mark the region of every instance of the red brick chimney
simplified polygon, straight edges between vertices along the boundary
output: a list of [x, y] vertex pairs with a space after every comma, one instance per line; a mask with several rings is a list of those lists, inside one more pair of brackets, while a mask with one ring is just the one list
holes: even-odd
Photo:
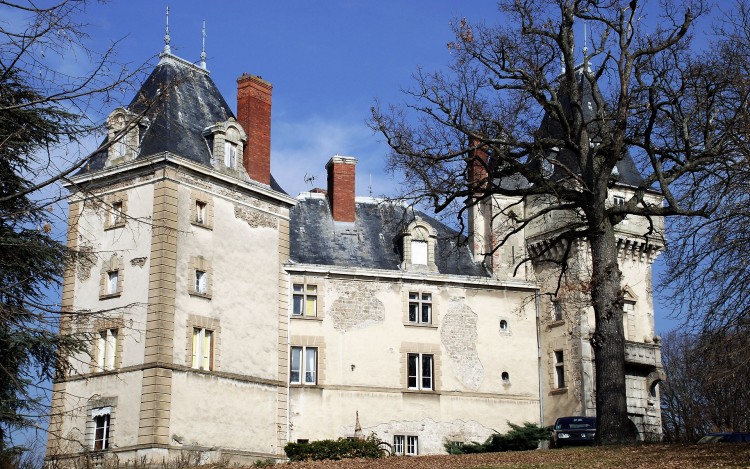
[[328, 172], [327, 185], [328, 198], [334, 221], [347, 222], [355, 222], [355, 171], [357, 160], [356, 158], [336, 155], [330, 159], [326, 166]]
[[263, 184], [270, 185], [270, 156], [271, 112], [272, 85], [259, 77], [244, 73], [237, 81], [238, 85], [237, 96], [237, 120], [246, 132], [248, 138], [243, 153], [243, 164], [250, 178]]
[[[474, 189], [477, 192], [481, 192], [486, 188], [488, 180], [488, 173], [487, 169], [488, 159], [488, 155], [485, 147], [479, 147], [473, 150], [470, 150], [469, 154], [468, 169], [468, 179], [469, 187]], [[481, 143], [475, 139], [470, 139], [469, 146], [477, 146]]]

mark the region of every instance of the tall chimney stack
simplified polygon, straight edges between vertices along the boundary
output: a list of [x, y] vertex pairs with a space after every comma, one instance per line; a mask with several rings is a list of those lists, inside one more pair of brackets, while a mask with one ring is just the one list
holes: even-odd
[[357, 160], [356, 158], [336, 155], [330, 159], [326, 166], [328, 174], [327, 184], [328, 189], [327, 193], [334, 221], [345, 222], [355, 222], [355, 171]]
[[250, 178], [263, 184], [270, 185], [270, 150], [272, 85], [259, 77], [245, 73], [237, 80], [238, 87], [237, 92], [237, 120], [246, 132], [248, 139], [243, 151], [243, 164]]

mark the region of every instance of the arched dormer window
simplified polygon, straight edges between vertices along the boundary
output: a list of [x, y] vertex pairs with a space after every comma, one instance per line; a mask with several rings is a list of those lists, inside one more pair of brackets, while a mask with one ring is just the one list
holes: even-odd
[[135, 123], [136, 115], [124, 108], [117, 108], [110, 115], [105, 124], [108, 131], [107, 143], [112, 142], [107, 151], [107, 158], [105, 163], [105, 167], [114, 166], [134, 159], [139, 154], [140, 136], [140, 128], [147, 125], [147, 121], [145, 117]]
[[402, 234], [403, 246], [402, 245], [403, 259], [402, 268], [406, 270], [423, 271], [438, 271], [435, 262], [436, 231], [423, 220], [419, 217], [415, 217], [415, 220], [406, 228]]
[[233, 117], [228, 120], [214, 125], [205, 129], [203, 133], [212, 155], [212, 162], [215, 169], [227, 172], [238, 171], [243, 168], [242, 159], [244, 146], [247, 140], [247, 136], [245, 132]]

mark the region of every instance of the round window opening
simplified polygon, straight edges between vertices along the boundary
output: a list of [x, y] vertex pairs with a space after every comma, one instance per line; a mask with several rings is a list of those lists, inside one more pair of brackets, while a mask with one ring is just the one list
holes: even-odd
[[499, 324], [500, 324], [500, 330], [503, 332], [507, 332], [508, 330], [508, 324], [506, 320], [501, 320]]
[[509, 373], [507, 372], [502, 372], [501, 377], [502, 380], [504, 384], [510, 383], [509, 382]]

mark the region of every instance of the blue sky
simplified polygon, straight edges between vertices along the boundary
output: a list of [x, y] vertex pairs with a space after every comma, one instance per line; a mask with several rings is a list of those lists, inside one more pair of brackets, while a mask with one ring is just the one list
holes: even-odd
[[[333, 154], [358, 157], [357, 194], [392, 195], [399, 179], [384, 172], [386, 145], [365, 125], [376, 98], [384, 103], [398, 103], [404, 99], [402, 90], [412, 85], [412, 75], [419, 66], [429, 71], [444, 68], [452, 59], [446, 44], [453, 39], [450, 24], [455, 19], [465, 18], [470, 22], [496, 23], [502, 20], [494, 1], [402, 0], [358, 1], [334, 0], [318, 1], [290, 0], [270, 2], [227, 0], [210, 3], [196, 0], [171, 1], [113, 0], [104, 4], [91, 4], [85, 16], [93, 46], [101, 50], [118, 39], [118, 60], [134, 68], [148, 61], [154, 65], [164, 46], [165, 10], [170, 7], [169, 26], [172, 54], [197, 63], [200, 57], [202, 20], [206, 22], [207, 69], [231, 107], [236, 106], [236, 78], [244, 72], [259, 75], [273, 84], [272, 135], [272, 173], [286, 191], [292, 195], [316, 187], [325, 187], [325, 164]], [[656, 332], [666, 332], [678, 324], [669, 319], [656, 294]], [[126, 92], [120, 99], [127, 103], [133, 96]], [[312, 184], [304, 182], [305, 176], [315, 176]], [[658, 259], [654, 271], [663, 269]]]

